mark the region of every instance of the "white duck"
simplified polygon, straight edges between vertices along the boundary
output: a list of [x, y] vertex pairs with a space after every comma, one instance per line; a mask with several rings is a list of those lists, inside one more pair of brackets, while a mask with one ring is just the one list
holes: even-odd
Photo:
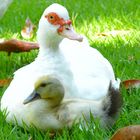
[[[25, 113], [23, 114], [22, 115], [22, 121], [24, 121], [28, 126], [32, 125], [42, 130], [52, 129], [54, 130], [58, 129], [62, 129], [64, 127], [71, 127], [73, 124], [78, 122], [82, 120], [82, 121], [86, 121], [85, 126], [87, 122], [90, 122], [90, 117], [91, 113], [93, 114], [94, 118], [99, 118], [100, 122], [103, 127], [109, 126], [113, 124], [120, 108], [121, 106], [121, 98], [118, 87], [119, 87], [120, 81], [116, 81], [116, 87], [110, 83], [109, 89], [108, 90], [108, 94], [102, 99], [98, 101], [91, 100], [75, 99], [63, 99], [65, 93], [64, 88], [60, 81], [53, 76], [51, 75], [46, 75], [48, 76], [43, 76], [41, 77], [36, 81], [34, 89], [32, 93], [25, 99], [23, 103], [24, 105], [24, 109]], [[16, 122], [20, 122], [18, 117]]]
[[[46, 9], [43, 14], [40, 20], [39, 24], [39, 28], [37, 34], [38, 42], [40, 46], [39, 54], [35, 61], [28, 65], [18, 70], [14, 73], [15, 75], [13, 80], [5, 92], [2, 98], [1, 103], [1, 108], [2, 110], [6, 109], [8, 113], [7, 117], [7, 121], [12, 121], [15, 117], [20, 118], [26, 111], [26, 110], [23, 104], [24, 99], [29, 96], [33, 89], [35, 81], [42, 75], [53, 75], [60, 80], [64, 87], [65, 91], [65, 98], [76, 97], [87, 99], [93, 99], [102, 96], [106, 94], [108, 90], [109, 82], [115, 83], [114, 73], [111, 66], [107, 60], [96, 50], [89, 47], [82, 47], [86, 49], [78, 46], [84, 46], [85, 42], [81, 43], [81, 45], [76, 42], [77, 46], [70, 47], [69, 43], [59, 49], [59, 44], [64, 37], [74, 40], [82, 41], [82, 37], [75, 33], [71, 25], [71, 21], [69, 20], [69, 16], [67, 10], [62, 6], [58, 4], [53, 4]], [[68, 67], [70, 63], [70, 68]]]

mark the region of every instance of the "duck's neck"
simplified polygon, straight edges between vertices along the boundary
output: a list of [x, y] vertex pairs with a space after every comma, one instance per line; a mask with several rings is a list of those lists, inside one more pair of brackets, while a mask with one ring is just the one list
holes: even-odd
[[50, 55], [54, 55], [54, 57], [56, 53], [57, 55], [60, 51], [59, 50], [59, 45], [62, 39], [61, 37], [54, 37], [53, 39], [53, 37], [49, 35], [43, 34], [39, 33], [41, 34], [37, 33], [39, 34], [38, 37], [38, 41], [40, 48], [39, 47], [39, 52], [38, 56], [39, 58], [42, 57], [42, 58], [46, 56], [47, 58], [48, 54], [50, 57]]
[[55, 47], [57, 46], [54, 47], [53, 45], [49, 46], [41, 46], [39, 49], [38, 58], [44, 58], [50, 56], [55, 56], [55, 54], [59, 54], [59, 46]]
[[59, 44], [61, 42], [59, 42], [55, 40], [54, 41], [50, 41], [43, 43], [38, 44], [40, 45], [39, 51], [38, 58], [43, 58], [51, 57], [55, 56], [53, 57], [60, 55]]

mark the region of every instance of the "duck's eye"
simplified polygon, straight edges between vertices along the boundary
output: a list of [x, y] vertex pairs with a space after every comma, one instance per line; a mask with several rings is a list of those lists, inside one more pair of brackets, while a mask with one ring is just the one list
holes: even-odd
[[54, 16], [50, 16], [50, 20], [53, 20], [54, 18]]
[[45, 87], [46, 85], [46, 83], [43, 83], [39, 86], [41, 87]]

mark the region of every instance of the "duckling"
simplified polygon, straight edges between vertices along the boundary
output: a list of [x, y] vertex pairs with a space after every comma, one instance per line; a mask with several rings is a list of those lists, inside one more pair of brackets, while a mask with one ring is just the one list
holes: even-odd
[[35, 89], [29, 97], [25, 99], [23, 103], [26, 104], [34, 100], [38, 99], [42, 99], [47, 100], [48, 104], [52, 107], [59, 105], [62, 100], [64, 96], [64, 88], [59, 80], [55, 78], [52, 76], [43, 76], [39, 78], [36, 82], [34, 88], [35, 86]]
[[[37, 112], [35, 110], [34, 112], [35, 114], [31, 114], [29, 115], [33, 116], [32, 121], [31, 119], [32, 124], [38, 128], [45, 130], [50, 129], [54, 130], [58, 129], [62, 129], [63, 127], [67, 127], [71, 128], [73, 124], [73, 123], [77, 123], [82, 120], [83, 121], [90, 122], [90, 115], [92, 114], [95, 118], [99, 118], [100, 122], [103, 127], [111, 126], [114, 122], [119, 110], [121, 106], [121, 98], [118, 87], [119, 87], [120, 81], [117, 81], [115, 86], [110, 83], [110, 85], [108, 89], [108, 93], [104, 99], [97, 101], [93, 100], [73, 99], [64, 99], [64, 95], [65, 93], [64, 88], [62, 84], [59, 80], [52, 76], [43, 76], [38, 79], [35, 84], [34, 91], [24, 100], [23, 104], [26, 106], [31, 107], [33, 102], [36, 104], [37, 102], [42, 100], [45, 102], [47, 102], [48, 106], [42, 110], [41, 105], [38, 110], [37, 108]], [[40, 118], [35, 119], [35, 115], [40, 115]], [[41, 113], [40, 114], [36, 114], [36, 112]], [[54, 122], [58, 122], [56, 123], [54, 125]], [[47, 112], [44, 111], [47, 110]]]

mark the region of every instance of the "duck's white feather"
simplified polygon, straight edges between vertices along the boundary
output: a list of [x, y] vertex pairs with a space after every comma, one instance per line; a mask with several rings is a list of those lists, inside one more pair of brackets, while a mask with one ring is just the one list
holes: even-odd
[[81, 43], [76, 41], [72, 41], [67, 39], [63, 40], [61, 44], [60, 43], [60, 48], [64, 56], [69, 63], [70, 65], [71, 70], [74, 76], [74, 81], [75, 79], [76, 86], [79, 92], [79, 97], [89, 99], [98, 99], [106, 95], [109, 83], [110, 83], [110, 81], [114, 82], [115, 80], [115, 78], [113, 70], [111, 65], [108, 60], [104, 57], [103, 56], [99, 51], [95, 49], [90, 47], [88, 43], [86, 38], [84, 36], [84, 41]]
[[[49, 121], [50, 117], [48, 117], [48, 112], [46, 109], [49, 103], [42, 101], [34, 102], [31, 107], [24, 105], [23, 102], [25, 98], [29, 96], [33, 90], [35, 81], [41, 76], [46, 75], [52, 75], [56, 77], [63, 84], [65, 91], [65, 95], [64, 99], [74, 98], [91, 99], [98, 99], [106, 95], [110, 81], [115, 81], [114, 74], [111, 64], [95, 49], [91, 48], [86, 40], [80, 43], [73, 41], [75, 42], [69, 40], [62, 42], [59, 50], [58, 45], [59, 41], [63, 38], [57, 34], [56, 30], [59, 26], [53, 26], [48, 23], [44, 17], [44, 13], [40, 21], [38, 35], [38, 40], [40, 47], [39, 54], [35, 61], [28, 65], [23, 67], [16, 71], [13, 80], [5, 92], [2, 98], [1, 103], [1, 110], [7, 109], [8, 114], [7, 121], [13, 121], [16, 116], [16, 118], [18, 123], [21, 124], [23, 119], [27, 124], [32, 119], [38, 119], [37, 123], [41, 125], [38, 121], [42, 121], [43, 126], [49, 125]], [[55, 5], [45, 11], [53, 12], [57, 6], [56, 11], [60, 16], [64, 16], [64, 20], [69, 18], [67, 11], [59, 5], [55, 4]], [[43, 119], [46, 119], [45, 123], [43, 124]], [[57, 121], [54, 121], [54, 125], [58, 123]], [[27, 118], [31, 115], [33, 118]], [[33, 113], [32, 116], [30, 113]], [[60, 11], [58, 10], [60, 7]]]

